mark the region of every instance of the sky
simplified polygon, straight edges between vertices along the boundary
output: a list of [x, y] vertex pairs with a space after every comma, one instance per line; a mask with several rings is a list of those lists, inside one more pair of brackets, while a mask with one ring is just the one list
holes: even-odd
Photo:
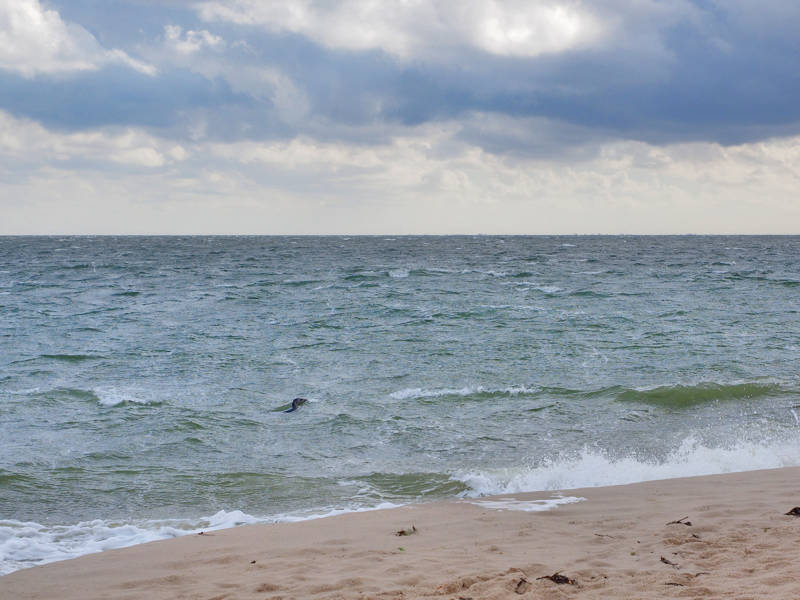
[[47, 234], [798, 234], [800, 227], [800, 4], [797, 0], [395, 0], [0, 0], [0, 235]]

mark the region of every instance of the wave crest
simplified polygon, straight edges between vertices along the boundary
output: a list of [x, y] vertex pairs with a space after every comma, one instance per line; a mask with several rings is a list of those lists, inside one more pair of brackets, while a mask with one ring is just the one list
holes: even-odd
[[764, 443], [743, 443], [727, 448], [705, 446], [690, 436], [663, 460], [645, 459], [634, 456], [615, 458], [602, 451], [586, 448], [578, 456], [549, 460], [538, 466], [476, 471], [461, 471], [453, 477], [470, 488], [464, 495], [471, 497], [516, 493], [620, 485], [646, 481], [795, 466], [800, 466], [800, 437], [791, 438]]

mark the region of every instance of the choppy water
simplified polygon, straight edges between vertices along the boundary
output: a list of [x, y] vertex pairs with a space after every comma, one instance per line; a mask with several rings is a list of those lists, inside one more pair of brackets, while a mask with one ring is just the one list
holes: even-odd
[[[800, 237], [478, 237], [376, 237], [0, 238], [0, 573], [50, 560], [191, 531], [248, 522], [288, 519], [436, 498], [597, 485], [800, 464]], [[310, 401], [294, 414], [276, 411], [297, 395]]]

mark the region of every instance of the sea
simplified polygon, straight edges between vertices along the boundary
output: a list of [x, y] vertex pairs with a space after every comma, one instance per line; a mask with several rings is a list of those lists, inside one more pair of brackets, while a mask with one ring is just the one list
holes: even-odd
[[[87, 237], [0, 237], [0, 574], [93, 552], [241, 524], [293, 521], [428, 501], [620, 484], [649, 480], [800, 465], [800, 237], [651, 236]], [[284, 412], [296, 396], [309, 400], [293, 413]]]

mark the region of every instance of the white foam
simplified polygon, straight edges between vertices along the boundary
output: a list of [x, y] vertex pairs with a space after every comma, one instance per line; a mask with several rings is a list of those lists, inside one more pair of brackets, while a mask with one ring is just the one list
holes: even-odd
[[471, 503], [485, 508], [500, 510], [506, 510], [530, 512], [536, 512], [547, 511], [555, 508], [560, 505], [574, 503], [587, 500], [585, 498], [572, 496], [558, 496], [549, 499], [522, 501], [512, 498], [500, 500], [487, 500], [471, 501]]
[[463, 397], [472, 395], [485, 393], [490, 394], [503, 394], [513, 396], [521, 394], [529, 394], [536, 393], [540, 390], [523, 386], [512, 386], [501, 388], [487, 388], [483, 386], [468, 386], [461, 388], [443, 388], [439, 389], [407, 388], [390, 393], [390, 397], [397, 400], [416, 399], [433, 398], [445, 396], [459, 396]]
[[86, 521], [71, 525], [48, 526], [33, 522], [24, 522], [13, 520], [0, 520], [0, 576], [19, 569], [89, 554], [203, 531], [227, 528], [242, 524], [259, 522], [259, 520], [240, 511], [221, 511], [210, 517], [193, 520], [171, 520], [127, 522], [112, 522], [101, 520]]
[[564, 290], [563, 288], [552, 285], [543, 285], [537, 282], [529, 281], [514, 281], [512, 282], [506, 282], [502, 284], [505, 285], [528, 288], [548, 294], [555, 294]]
[[143, 398], [138, 395], [134, 395], [128, 392], [112, 388], [92, 389], [92, 391], [101, 405], [111, 407], [127, 403], [142, 404], [157, 404], [161, 402], [154, 399]]
[[388, 502], [384, 502], [375, 506], [354, 508], [333, 508], [327, 509], [322, 512], [315, 512], [304, 514], [290, 514], [278, 515], [270, 519], [269, 522], [295, 522], [325, 518], [343, 514], [367, 512], [379, 510], [386, 510], [400, 507], [404, 505]]
[[761, 444], [745, 442], [731, 448], [707, 447], [690, 436], [663, 461], [645, 460], [634, 457], [612, 458], [603, 452], [587, 449], [575, 457], [550, 461], [535, 467], [517, 467], [502, 469], [456, 473], [454, 477], [471, 488], [464, 495], [471, 497], [551, 490], [558, 490], [628, 484], [636, 482], [794, 466], [800, 466], [800, 438], [785, 439]]
[[408, 388], [396, 391], [390, 394], [391, 398], [400, 400], [411, 399], [432, 398], [436, 397], [456, 395], [457, 396], [465, 396], [483, 391], [481, 386], [475, 387], [466, 387], [458, 389], [451, 388], [447, 388], [435, 390], [431, 390], [420, 388]]
[[341, 514], [396, 508], [403, 505], [386, 502], [370, 507], [337, 507], [315, 512], [279, 514], [268, 517], [256, 517], [238, 510], [230, 511], [220, 511], [213, 516], [196, 519], [145, 520], [128, 522], [99, 520], [88, 521], [70, 525], [44, 525], [34, 522], [24, 522], [13, 520], [0, 520], [0, 576], [25, 568], [118, 548], [208, 531], [224, 529], [246, 524], [292, 522], [324, 518]]

